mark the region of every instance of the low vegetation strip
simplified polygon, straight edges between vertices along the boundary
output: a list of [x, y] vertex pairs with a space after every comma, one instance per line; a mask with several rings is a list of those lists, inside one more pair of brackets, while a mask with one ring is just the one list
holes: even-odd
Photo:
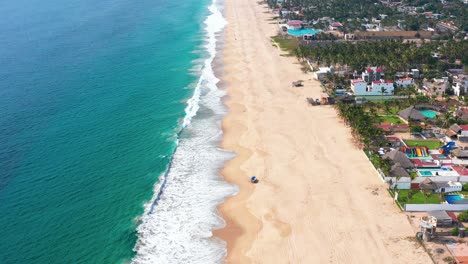
[[409, 146], [425, 146], [430, 149], [436, 149], [441, 146], [441, 142], [437, 140], [404, 140], [405, 144]]

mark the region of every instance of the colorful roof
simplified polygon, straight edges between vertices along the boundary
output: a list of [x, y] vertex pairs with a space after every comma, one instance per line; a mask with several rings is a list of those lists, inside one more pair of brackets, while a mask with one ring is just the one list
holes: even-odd
[[367, 68], [367, 70], [366, 71], [370, 73], [373, 73], [375, 71], [371, 68]]
[[355, 79], [357, 80], [352, 80], [352, 84], [361, 83], [365, 81], [361, 79]]
[[377, 70], [376, 71], [380, 73], [384, 72], [383, 71], [381, 68], [377, 68]]
[[342, 27], [343, 25], [341, 23], [337, 22], [334, 22], [330, 24], [332, 27]]
[[288, 21], [287, 25], [291, 26], [295, 26], [302, 25], [303, 23], [302, 21], [298, 20], [290, 20], [292, 21]]
[[459, 125], [460, 128], [464, 131], [468, 131], [468, 125]]

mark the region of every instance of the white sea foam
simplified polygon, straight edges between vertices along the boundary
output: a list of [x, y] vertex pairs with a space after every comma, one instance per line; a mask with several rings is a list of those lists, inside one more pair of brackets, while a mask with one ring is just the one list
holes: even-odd
[[223, 181], [218, 174], [218, 170], [227, 159], [231, 158], [233, 154], [222, 150], [217, 147], [222, 136], [221, 125], [221, 120], [226, 111], [221, 101], [225, 93], [217, 88], [218, 79], [215, 75], [211, 65], [216, 54], [216, 35], [225, 27], [226, 23], [215, 0], [209, 8], [211, 13], [205, 21], [205, 28], [207, 39], [204, 49], [208, 52], [209, 56], [203, 63], [200, 77], [194, 91], [193, 97], [187, 101], [186, 114], [182, 124], [183, 130], [180, 135], [178, 146], [171, 161], [171, 165], [155, 187], [153, 199], [145, 207], [145, 212], [141, 219], [141, 223], [138, 229], [138, 240], [135, 247], [136, 255], [132, 263], [221, 263], [226, 253], [225, 242], [211, 238], [213, 229], [222, 226], [225, 222], [217, 215], [216, 207], [223, 199], [237, 191], [235, 187]]

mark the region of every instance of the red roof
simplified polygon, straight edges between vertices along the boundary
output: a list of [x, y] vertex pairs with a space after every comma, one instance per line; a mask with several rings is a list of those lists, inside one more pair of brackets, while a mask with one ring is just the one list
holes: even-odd
[[341, 23], [337, 22], [334, 22], [330, 24], [332, 27], [342, 27], [343, 25]]
[[405, 81], [414, 80], [410, 77], [405, 77], [407, 78], [401, 78], [400, 81]]
[[456, 166], [451, 167], [461, 176], [468, 176], [468, 169], [464, 168], [465, 167]]
[[450, 217], [452, 220], [453, 221], [456, 223], [458, 223], [458, 219], [457, 218], [453, 212], [447, 212], [447, 213]]
[[290, 22], [289, 20], [287, 24], [291, 26], [293, 26], [302, 25], [303, 23], [302, 21], [298, 20], [291, 20]]
[[375, 72], [370, 68], [369, 67], [366, 71], [370, 73], [371, 73]]
[[409, 129], [409, 126], [406, 124], [393, 124], [386, 122], [384, 122], [374, 126], [381, 129], [385, 131], [398, 130], [405, 130]]
[[459, 125], [459, 126], [463, 131], [468, 130], [468, 125]]
[[393, 84], [393, 81], [389, 80], [385, 80], [385, 83], [389, 84]]
[[352, 80], [352, 84], [360, 83], [364, 81], [361, 79], [355, 79], [357, 80]]
[[416, 167], [439, 167], [439, 165], [433, 162], [424, 162], [419, 159], [410, 159], [410, 161], [414, 164], [415, 164]]
[[380, 84], [383, 82], [379, 80], [376, 81], [373, 81], [374, 84]]
[[377, 68], [377, 72], [382, 73], [383, 71], [381, 68]]

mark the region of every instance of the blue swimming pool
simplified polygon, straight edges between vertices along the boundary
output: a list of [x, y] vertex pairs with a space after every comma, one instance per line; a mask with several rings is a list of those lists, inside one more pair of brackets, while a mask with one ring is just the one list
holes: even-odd
[[433, 176], [433, 173], [430, 171], [422, 171], [420, 170], [419, 172], [421, 176]]
[[461, 195], [457, 194], [448, 194], [450, 195], [445, 195], [445, 201], [446, 199], [447, 203], [452, 204], [459, 203], [464, 200], [466, 200], [461, 197]]
[[287, 31], [289, 35], [296, 36], [310, 35], [314, 35], [319, 31], [312, 29], [288, 29]]
[[432, 110], [420, 110], [421, 113], [427, 118], [431, 119], [436, 117], [437, 113], [436, 111]]

